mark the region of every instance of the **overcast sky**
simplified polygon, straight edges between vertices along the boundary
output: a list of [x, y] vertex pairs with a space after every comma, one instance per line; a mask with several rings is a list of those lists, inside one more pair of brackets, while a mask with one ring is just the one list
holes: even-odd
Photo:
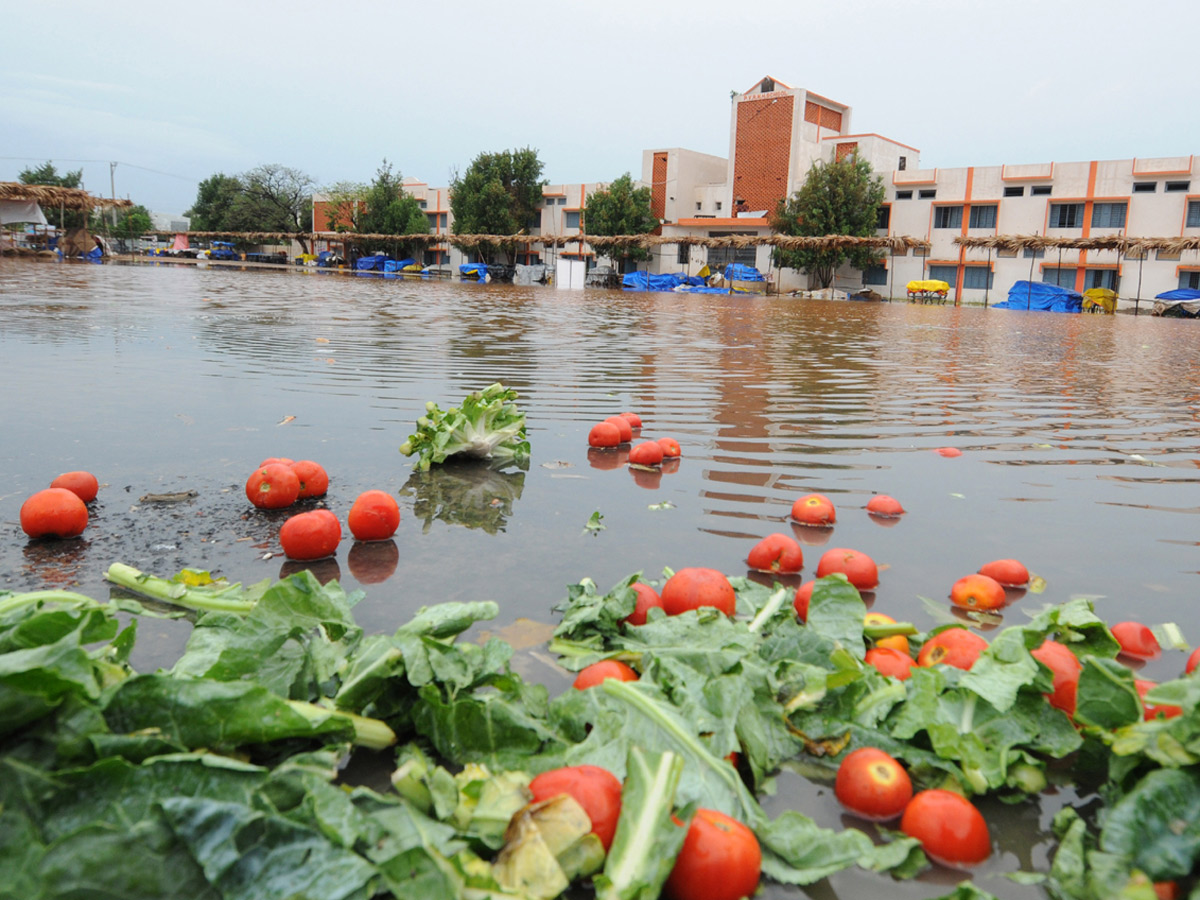
[[858, 0], [729, 2], [657, 0], [510, 2], [257, 2], [30, 2], [0, 6], [0, 181], [15, 181], [21, 170], [52, 159], [61, 171], [83, 168], [86, 189], [108, 196], [112, 171], [116, 192], [161, 213], [183, 213], [195, 199], [198, 182], [218, 172], [236, 174], [268, 162], [300, 169], [322, 186], [341, 180], [370, 181], [384, 156], [403, 174], [440, 187], [481, 152], [530, 146], [537, 149], [551, 183], [609, 181], [627, 171], [639, 177], [643, 148], [682, 147], [725, 157], [728, 153], [731, 91], [746, 91], [766, 74], [851, 106], [854, 132], [875, 132], [920, 149], [923, 168], [1185, 155], [1200, 152], [1199, 62], [1200, 4], [1197, 0], [1131, 3], [1126, 0]]

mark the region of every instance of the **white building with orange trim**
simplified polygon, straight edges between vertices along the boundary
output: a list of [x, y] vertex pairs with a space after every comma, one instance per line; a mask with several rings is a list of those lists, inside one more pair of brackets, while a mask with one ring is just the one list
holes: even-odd
[[[1126, 301], [1181, 287], [1200, 288], [1200, 259], [1182, 260], [1178, 253], [1156, 252], [1144, 259], [1120, 257], [1113, 251], [1027, 251], [1022, 254], [965, 249], [953, 241], [958, 236], [1033, 234], [1072, 238], [1112, 235], [1155, 238], [1200, 235], [1200, 165], [1195, 156], [923, 170], [918, 149], [874, 133], [853, 130], [849, 106], [767, 77], [733, 99], [728, 160], [672, 149], [643, 151], [642, 179], [653, 187], [653, 211], [663, 222], [663, 235], [717, 236], [770, 234], [768, 215], [778, 201], [799, 189], [814, 162], [839, 160], [852, 152], [868, 160], [883, 181], [886, 193], [878, 234], [926, 238], [931, 251], [886, 255], [878, 267], [863, 273], [847, 267], [840, 271], [834, 286], [852, 293], [866, 286], [886, 296], [903, 298], [908, 281], [931, 279], [947, 281], [954, 302], [979, 303], [1003, 299], [1014, 282], [1024, 279], [1051, 282], [1082, 291], [1092, 287], [1111, 287]], [[657, 271], [672, 271], [706, 261], [717, 266], [736, 259], [768, 272], [780, 291], [809, 287], [803, 272], [771, 270], [769, 247], [725, 251], [696, 249], [656, 261]]]

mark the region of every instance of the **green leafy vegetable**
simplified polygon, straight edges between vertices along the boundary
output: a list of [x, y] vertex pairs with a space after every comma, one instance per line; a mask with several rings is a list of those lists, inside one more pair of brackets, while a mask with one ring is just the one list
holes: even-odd
[[522, 463], [527, 462], [529, 454], [525, 418], [514, 403], [518, 393], [496, 382], [487, 388], [468, 394], [460, 406], [443, 411], [432, 401], [426, 404], [426, 414], [417, 420], [417, 430], [400, 446], [400, 452], [406, 456], [417, 455], [416, 469], [423, 471], [456, 455], [480, 459], [494, 459]]

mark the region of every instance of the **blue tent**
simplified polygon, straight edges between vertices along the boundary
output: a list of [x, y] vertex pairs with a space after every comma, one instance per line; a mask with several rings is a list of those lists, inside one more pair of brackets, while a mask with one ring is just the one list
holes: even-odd
[[1021, 280], [1016, 282], [1009, 290], [1008, 299], [992, 305], [994, 309], [1036, 310], [1075, 313], [1082, 313], [1082, 296], [1079, 292], [1048, 283]]

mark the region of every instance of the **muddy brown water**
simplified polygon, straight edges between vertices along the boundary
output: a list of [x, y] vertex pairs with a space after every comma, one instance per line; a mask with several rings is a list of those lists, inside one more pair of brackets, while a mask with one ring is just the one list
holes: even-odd
[[[770, 532], [793, 533], [805, 546], [807, 579], [827, 547], [857, 547], [885, 567], [872, 607], [925, 629], [945, 619], [950, 584], [994, 557], [1019, 557], [1047, 586], [1004, 611], [1010, 623], [1045, 603], [1089, 594], [1109, 620], [1174, 621], [1199, 641], [1200, 326], [1188, 321], [891, 304], [543, 288], [174, 266], [5, 262], [0, 265], [0, 424], [0, 589], [26, 590], [57, 585], [105, 598], [104, 570], [115, 560], [164, 576], [195, 565], [247, 583], [288, 574], [276, 536], [286, 514], [254, 511], [241, 493], [248, 473], [267, 455], [318, 460], [331, 474], [327, 506], [343, 516], [360, 491], [379, 487], [399, 496], [403, 520], [394, 541], [364, 546], [347, 539], [317, 573], [367, 593], [355, 615], [368, 630], [392, 629], [422, 605], [449, 600], [495, 599], [502, 611], [492, 628], [524, 647], [522, 673], [560, 690], [568, 681], [537, 644], [568, 584], [590, 576], [604, 589], [632, 571], [703, 565], [742, 575], [749, 547]], [[446, 406], [496, 380], [519, 390], [533, 455], [527, 471], [458, 468], [421, 480], [398, 450], [429, 399]], [[17, 523], [22, 500], [62, 471], [93, 471], [103, 484], [84, 537], [70, 541], [27, 541]], [[1040, 896], [995, 876], [1019, 868], [1046, 868], [1049, 818], [1068, 795], [993, 811], [998, 851], [980, 873], [982, 885], [1006, 897]], [[589, 454], [585, 437], [593, 422], [626, 409], [644, 417], [643, 437], [675, 436], [684, 450], [678, 467], [656, 476], [629, 469], [618, 454]], [[937, 895], [963, 876], [937, 869], [912, 886], [847, 872], [805, 890], [810, 896]], [[768, 810], [797, 805], [824, 825], [844, 823], [829, 787], [785, 771]], [[148, 620], [141, 624], [136, 666], [170, 665], [186, 639], [186, 624]], [[828, 495], [840, 510], [833, 532], [809, 532], [789, 524], [791, 502], [812, 490]], [[862, 509], [874, 493], [892, 494], [908, 509], [901, 520], [876, 521]], [[1182, 669], [1184, 653], [1172, 650], [1145, 668], [1146, 677], [1167, 679]], [[185, 491], [197, 496], [172, 502], [142, 501], [146, 495]], [[963, 450], [958, 459], [933, 452], [947, 445]], [[604, 530], [584, 528], [598, 510]]]

